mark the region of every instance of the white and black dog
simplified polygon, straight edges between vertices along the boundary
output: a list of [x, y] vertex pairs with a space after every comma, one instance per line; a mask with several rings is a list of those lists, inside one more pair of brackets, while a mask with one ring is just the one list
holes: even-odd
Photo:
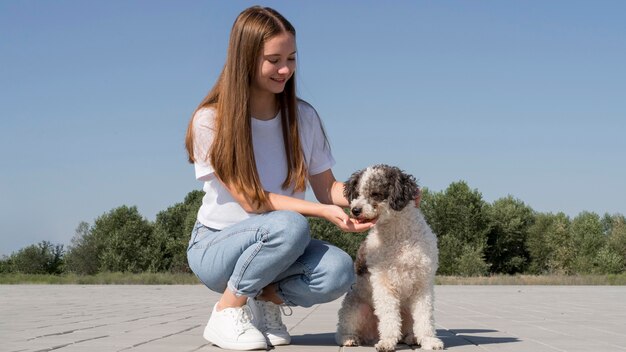
[[436, 335], [433, 316], [434, 280], [438, 264], [437, 240], [414, 201], [418, 188], [415, 178], [396, 167], [385, 165], [376, 165], [354, 173], [345, 184], [344, 194], [350, 202], [351, 216], [361, 220], [377, 220], [375, 225], [359, 248], [355, 264], [357, 279], [352, 289], [346, 296], [338, 313], [339, 319], [335, 342], [342, 346], [374, 345], [378, 351], [393, 351], [399, 341], [411, 345], [419, 345], [424, 349], [443, 349], [443, 343]]

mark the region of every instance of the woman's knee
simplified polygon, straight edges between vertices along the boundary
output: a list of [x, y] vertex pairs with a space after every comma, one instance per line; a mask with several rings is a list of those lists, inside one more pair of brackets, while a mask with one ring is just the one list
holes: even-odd
[[326, 277], [323, 284], [320, 288], [330, 301], [339, 298], [350, 289], [351, 285], [355, 282], [356, 278], [354, 271], [352, 258], [346, 253], [335, 247], [331, 247], [332, 253], [320, 263], [322, 267], [320, 268], [323, 272], [323, 276]]
[[300, 248], [302, 252], [305, 250], [310, 240], [310, 231], [308, 221], [303, 215], [293, 211], [274, 211], [271, 216], [271, 224], [269, 224], [273, 232], [279, 233], [281, 238], [285, 245], [296, 248]]

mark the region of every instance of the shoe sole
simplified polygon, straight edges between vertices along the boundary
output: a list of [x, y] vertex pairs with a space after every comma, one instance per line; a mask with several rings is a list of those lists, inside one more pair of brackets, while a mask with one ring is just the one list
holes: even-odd
[[266, 350], [268, 345], [264, 342], [251, 342], [245, 343], [224, 341], [216, 335], [209, 329], [205, 329], [203, 335], [204, 339], [224, 349], [239, 350], [254, 350], [261, 349]]
[[290, 340], [280, 339], [269, 339], [268, 337], [269, 343], [273, 346], [288, 345], [290, 344]]
[[290, 336], [284, 337], [277, 335], [272, 334], [265, 332], [264, 333], [264, 334], [267, 339], [272, 346], [287, 345], [289, 345], [291, 341], [291, 337]]

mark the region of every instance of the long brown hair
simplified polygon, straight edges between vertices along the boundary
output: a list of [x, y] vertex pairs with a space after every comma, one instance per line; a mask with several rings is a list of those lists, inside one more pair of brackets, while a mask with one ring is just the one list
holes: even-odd
[[[193, 115], [188, 127], [186, 137], [186, 146], [189, 162], [193, 163], [199, 158], [208, 158], [221, 181], [245, 195], [247, 199], [260, 206], [266, 204], [268, 200], [265, 194], [257, 171], [252, 142], [250, 100], [250, 86], [257, 72], [258, 59], [262, 52], [264, 43], [275, 36], [284, 33], [290, 33], [295, 37], [296, 33], [294, 27], [280, 14], [271, 8], [255, 6], [242, 11], [235, 21], [231, 31], [226, 61], [223, 69], [215, 85], [199, 105], [194, 113], [203, 108], [211, 107], [216, 110], [215, 125], [215, 137], [207, 155], [194, 155], [193, 124]], [[293, 185], [295, 191], [304, 191], [306, 187], [307, 170], [300, 142], [298, 125], [295, 74], [286, 82], [285, 90], [277, 95], [282, 125], [288, 172], [282, 186], [284, 190]]]

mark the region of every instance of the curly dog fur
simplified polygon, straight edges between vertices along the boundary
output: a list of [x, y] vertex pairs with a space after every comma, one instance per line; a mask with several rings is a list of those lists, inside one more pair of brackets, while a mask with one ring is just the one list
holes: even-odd
[[433, 313], [434, 289], [434, 279], [438, 264], [437, 239], [426, 222], [420, 210], [414, 206], [414, 200], [418, 187], [414, 177], [403, 172], [396, 167], [385, 165], [376, 165], [353, 174], [345, 184], [344, 194], [350, 202], [351, 216], [361, 220], [378, 219], [359, 249], [355, 263], [357, 279], [352, 289], [346, 296], [339, 311], [339, 318], [336, 340], [340, 346], [374, 345], [378, 351], [393, 351], [399, 341], [412, 345], [419, 345], [424, 349], [443, 349], [443, 342], [436, 336]]

